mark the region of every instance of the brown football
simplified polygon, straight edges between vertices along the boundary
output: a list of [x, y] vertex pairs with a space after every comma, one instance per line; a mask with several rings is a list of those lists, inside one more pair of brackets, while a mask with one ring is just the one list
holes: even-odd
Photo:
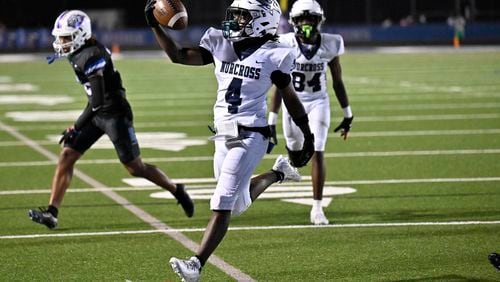
[[174, 30], [180, 30], [186, 28], [188, 23], [188, 15], [185, 7], [180, 0], [157, 0], [154, 7], [153, 13], [156, 19], [161, 25]]

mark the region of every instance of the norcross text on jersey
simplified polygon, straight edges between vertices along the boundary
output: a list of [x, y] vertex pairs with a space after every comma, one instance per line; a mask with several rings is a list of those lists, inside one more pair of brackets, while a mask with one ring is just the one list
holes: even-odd
[[256, 79], [257, 80], [260, 78], [261, 68], [252, 67], [238, 64], [235, 63], [222, 61], [222, 66], [221, 64], [220, 72], [237, 75], [240, 76], [252, 79]]
[[295, 70], [299, 71], [310, 72], [323, 71], [325, 68], [324, 63], [310, 64], [295, 63]]

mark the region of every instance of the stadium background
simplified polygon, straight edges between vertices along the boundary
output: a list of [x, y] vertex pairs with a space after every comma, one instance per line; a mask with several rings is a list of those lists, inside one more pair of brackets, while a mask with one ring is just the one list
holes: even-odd
[[[340, 33], [349, 45], [380, 45], [451, 44], [454, 32], [450, 21], [459, 14], [466, 20], [464, 44], [493, 44], [500, 43], [500, 6], [496, 0], [355, 0], [351, 1], [335, 0], [320, 0], [327, 18], [323, 31]], [[157, 48], [154, 39], [146, 26], [143, 15], [144, 1], [121, 1], [118, 6], [116, 1], [102, 0], [79, 1], [75, 0], [41, 1], [29, 1], [21, 3], [13, 0], [2, 0], [0, 12], [0, 52], [20, 51], [49, 50], [51, 43], [50, 29], [56, 16], [62, 11], [68, 9], [82, 9], [92, 17], [95, 32], [105, 44], [114, 44], [126, 49]], [[189, 14], [189, 28], [181, 32], [172, 32], [183, 44], [195, 44], [207, 26], [218, 26], [224, 17], [226, 8], [232, 1], [189, 1], [184, 1]], [[280, 0], [282, 7], [290, 7], [295, 0]], [[27, 4], [30, 8], [26, 9]]]

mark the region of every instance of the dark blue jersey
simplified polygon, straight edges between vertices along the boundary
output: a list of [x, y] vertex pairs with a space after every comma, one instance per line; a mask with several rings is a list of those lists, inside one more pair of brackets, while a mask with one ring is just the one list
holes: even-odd
[[122, 107], [128, 104], [125, 99], [125, 90], [123, 87], [120, 74], [114, 67], [109, 50], [97, 41], [93, 39], [74, 53], [68, 56], [68, 59], [74, 70], [78, 80], [84, 87], [91, 106], [93, 97], [90, 87], [89, 77], [99, 71], [103, 71], [104, 87], [104, 97], [101, 110], [99, 112], [103, 113], [110, 112], [120, 112]]

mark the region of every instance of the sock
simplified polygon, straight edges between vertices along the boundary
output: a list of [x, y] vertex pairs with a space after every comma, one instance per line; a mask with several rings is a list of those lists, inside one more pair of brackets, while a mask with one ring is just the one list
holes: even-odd
[[196, 259], [197, 257], [200, 262], [201, 266], [202, 268], [205, 264], [205, 261], [204, 261], [197, 255], [195, 255]]
[[283, 172], [278, 171], [274, 170], [270, 170], [273, 172], [274, 172], [278, 179], [278, 183], [279, 182], [281, 183], [284, 179], [285, 176]]
[[50, 213], [56, 218], [58, 217], [58, 208], [54, 207], [56, 206], [49, 205], [47, 211]]
[[322, 200], [314, 200], [313, 203], [313, 210], [317, 211], [321, 211], [322, 209], [322, 205], [321, 207]]

